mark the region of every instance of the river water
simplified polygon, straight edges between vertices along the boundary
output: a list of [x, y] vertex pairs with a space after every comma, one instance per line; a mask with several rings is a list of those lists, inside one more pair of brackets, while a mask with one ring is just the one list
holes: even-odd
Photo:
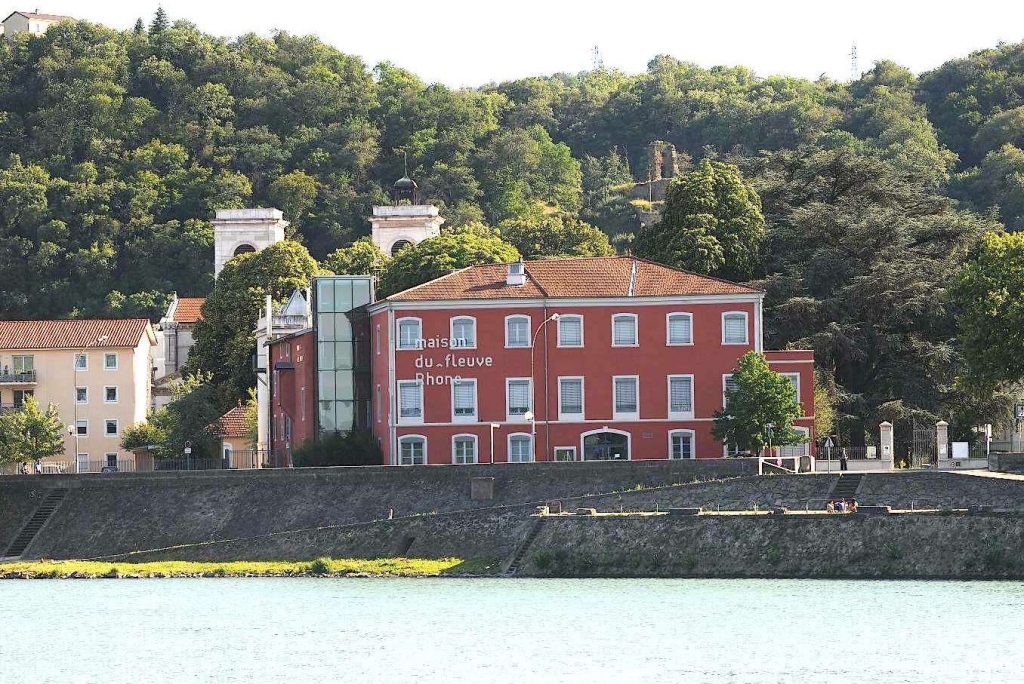
[[1024, 682], [1024, 584], [1016, 582], [969, 582], [756, 580], [243, 579], [121, 580], [0, 581], [0, 681], [4, 684], [251, 683], [405, 682], [497, 684], [508, 682], [652, 682], [910, 684]]

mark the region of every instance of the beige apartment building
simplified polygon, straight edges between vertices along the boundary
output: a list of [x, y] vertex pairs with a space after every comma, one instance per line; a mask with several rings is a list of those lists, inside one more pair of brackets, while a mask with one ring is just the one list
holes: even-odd
[[52, 468], [68, 472], [96, 472], [107, 466], [120, 466], [123, 470], [134, 465], [134, 455], [119, 447], [122, 430], [128, 426], [145, 420], [150, 403], [153, 350], [156, 340], [152, 326], [147, 319], [101, 320], [0, 321], [0, 411], [20, 410], [26, 398], [33, 396], [44, 408], [49, 402], [58, 406], [66, 431], [66, 456], [52, 459]]

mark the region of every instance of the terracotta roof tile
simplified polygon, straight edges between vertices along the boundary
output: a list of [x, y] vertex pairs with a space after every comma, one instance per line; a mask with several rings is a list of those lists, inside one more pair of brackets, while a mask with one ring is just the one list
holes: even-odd
[[[148, 319], [83, 319], [78, 320], [0, 321], [0, 350], [80, 349], [87, 346], [91, 348], [135, 348], [145, 334], [154, 340], [152, 328]], [[100, 343], [95, 342], [101, 337], [108, 338]]]
[[19, 14], [29, 19], [45, 20], [50, 21], [55, 21], [72, 20], [73, 17], [63, 15], [45, 14], [44, 13], [28, 12], [15, 11], [10, 14], [4, 21], [15, 14]]
[[247, 409], [242, 406], [236, 406], [222, 416], [213, 424], [209, 427], [213, 428], [218, 436], [231, 438], [247, 436], [249, 432], [247, 418]]
[[638, 258], [624, 256], [616, 257], [575, 258], [534, 261], [525, 263], [526, 283], [521, 286], [506, 285], [507, 264], [488, 264], [469, 267], [388, 297], [388, 301], [406, 301], [468, 299], [532, 299], [546, 296], [552, 298], [594, 298], [753, 294], [761, 292], [755, 288], [675, 269]]
[[205, 298], [196, 298], [184, 297], [178, 299], [178, 303], [175, 311], [174, 320], [179, 323], [193, 324], [203, 319], [201, 308], [205, 301]]

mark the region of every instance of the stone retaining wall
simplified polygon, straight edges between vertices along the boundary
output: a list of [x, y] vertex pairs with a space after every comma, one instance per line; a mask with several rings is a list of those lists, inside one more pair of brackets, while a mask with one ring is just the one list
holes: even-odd
[[989, 456], [989, 470], [997, 472], [1024, 474], [1024, 453], [991, 453]]
[[1024, 578], [1024, 515], [913, 514], [884, 516], [816, 515], [614, 516], [548, 516], [531, 549], [524, 573], [535, 576], [796, 577], [907, 578]]

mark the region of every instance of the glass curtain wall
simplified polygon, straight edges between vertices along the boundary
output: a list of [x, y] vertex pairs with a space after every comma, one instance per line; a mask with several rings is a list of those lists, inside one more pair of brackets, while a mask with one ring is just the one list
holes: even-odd
[[316, 278], [314, 303], [316, 336], [318, 343], [317, 366], [318, 396], [318, 427], [321, 432], [344, 432], [356, 429], [371, 429], [370, 328], [367, 308], [373, 301], [372, 276], [331, 276]]

